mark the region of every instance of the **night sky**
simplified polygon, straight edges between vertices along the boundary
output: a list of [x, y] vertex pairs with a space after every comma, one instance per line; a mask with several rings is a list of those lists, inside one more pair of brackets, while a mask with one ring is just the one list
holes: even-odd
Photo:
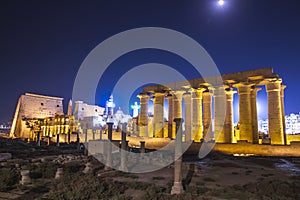
[[[217, 65], [221, 73], [227, 73], [269, 67], [274, 68], [274, 72], [279, 74], [287, 86], [285, 102], [286, 114], [300, 111], [300, 98], [298, 86], [300, 68], [300, 0], [225, 0], [224, 7], [219, 7], [216, 0], [194, 0], [184, 1], [168, 0], [94, 1], [58, 1], [52, 0], [24, 1], [0, 0], [0, 62], [1, 70], [0, 89], [1, 93], [0, 104], [0, 122], [6, 122], [12, 118], [18, 98], [22, 94], [26, 92], [63, 97], [65, 108], [72, 95], [72, 90], [77, 71], [85, 58], [93, 48], [110, 36], [129, 29], [141, 27], [163, 27], [179, 31], [191, 37], [200, 43], [209, 53]], [[110, 94], [111, 86], [126, 71], [135, 66], [151, 62], [157, 62], [171, 66], [179, 70], [188, 78], [196, 78], [192, 72], [187, 70], [187, 63], [174, 55], [158, 50], [138, 50], [121, 57], [113, 63], [100, 81], [102, 86], [97, 90], [96, 99], [97, 104], [103, 106]], [[258, 94], [259, 118], [267, 118], [267, 101], [264, 90]], [[115, 93], [116, 106], [121, 106], [122, 102]]]

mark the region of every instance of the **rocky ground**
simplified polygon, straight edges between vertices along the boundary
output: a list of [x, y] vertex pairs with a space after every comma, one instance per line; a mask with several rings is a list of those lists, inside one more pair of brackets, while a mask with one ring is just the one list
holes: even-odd
[[[183, 173], [183, 185], [186, 193], [180, 195], [170, 195], [172, 185], [174, 169], [172, 165], [150, 173], [133, 174], [112, 170], [104, 170], [104, 165], [92, 157], [85, 156], [82, 151], [76, 150], [77, 144], [58, 147], [53, 146], [47, 147], [37, 147], [33, 144], [28, 144], [18, 140], [12, 140], [0, 138], [0, 153], [10, 153], [12, 157], [4, 157], [0, 163], [0, 199], [186, 199], [300, 199], [300, 158], [290, 157], [235, 157], [213, 152], [200, 161], [195, 155], [184, 156]], [[20, 184], [22, 170], [29, 170], [30, 183]]]

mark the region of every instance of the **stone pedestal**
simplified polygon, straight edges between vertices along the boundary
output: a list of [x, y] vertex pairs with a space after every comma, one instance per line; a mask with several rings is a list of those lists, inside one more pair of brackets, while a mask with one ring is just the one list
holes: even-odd
[[92, 173], [93, 169], [93, 167], [92, 163], [88, 162], [87, 162], [83, 171], [84, 174], [87, 174]]
[[22, 175], [21, 179], [20, 184], [25, 185], [31, 184], [31, 180], [30, 175], [29, 177], [30, 171], [28, 170], [21, 170], [21, 177]]
[[63, 168], [57, 168], [56, 174], [55, 175], [55, 179], [58, 179], [62, 177], [63, 175]]
[[211, 119], [212, 121], [212, 94], [210, 91], [207, 91], [203, 92], [203, 108], [204, 106], [203, 113], [203, 139], [207, 141], [209, 141], [213, 139], [212, 130]]
[[154, 137], [158, 138], [162, 138], [164, 135], [164, 101], [165, 93], [160, 92], [156, 92], [154, 95], [153, 102], [154, 109], [153, 122], [153, 133]]
[[204, 89], [193, 89], [192, 92], [192, 137], [195, 143], [196, 142], [200, 142], [203, 137], [203, 131], [202, 112], [202, 93]]
[[241, 83], [234, 85], [238, 88], [239, 102], [239, 114], [240, 134], [240, 140], [245, 140], [248, 142], [252, 143], [253, 141], [253, 127], [252, 120], [251, 101], [251, 84]]
[[138, 117], [139, 135], [139, 136], [143, 137], [147, 137], [148, 135], [148, 107], [149, 95], [145, 93], [142, 93], [137, 96], [140, 98], [140, 113]]
[[183, 95], [184, 100], [185, 114], [185, 140], [186, 142], [190, 142], [192, 139], [192, 112], [191, 97], [191, 93], [187, 92]]
[[281, 104], [281, 82], [283, 82], [279, 79], [277, 80], [272, 80], [268, 83], [266, 84], [266, 88], [268, 95], [268, 114], [269, 136], [271, 140], [271, 144], [282, 145], [284, 144], [284, 137], [282, 113]]

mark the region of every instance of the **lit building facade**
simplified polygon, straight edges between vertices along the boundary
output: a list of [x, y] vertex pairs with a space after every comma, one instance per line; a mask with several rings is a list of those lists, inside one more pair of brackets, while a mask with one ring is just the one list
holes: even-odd
[[[286, 130], [286, 134], [300, 134], [300, 113], [295, 114], [293, 113], [289, 114], [291, 115], [286, 115], [285, 118]], [[267, 134], [268, 134], [268, 119], [264, 120], [259, 120], [259, 131], [264, 133]]]

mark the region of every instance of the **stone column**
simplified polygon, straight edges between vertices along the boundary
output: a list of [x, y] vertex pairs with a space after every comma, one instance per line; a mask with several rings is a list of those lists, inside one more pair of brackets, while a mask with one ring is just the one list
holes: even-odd
[[100, 124], [100, 139], [99, 137], [100, 141], [102, 140], [103, 132], [103, 128]]
[[192, 136], [192, 110], [191, 97], [191, 93], [187, 92], [183, 94], [184, 101], [185, 113], [185, 142], [189, 142], [193, 139]]
[[56, 136], [57, 138], [56, 137], [57, 140], [57, 146], [60, 146], [60, 134], [58, 132]]
[[284, 140], [284, 144], [287, 145], [286, 130], [285, 115], [284, 107], [285, 109], [284, 102], [284, 90], [286, 87], [286, 85], [281, 85], [281, 103], [282, 119], [283, 126]]
[[106, 145], [107, 143], [107, 153], [106, 162], [105, 169], [107, 170], [111, 168], [112, 166], [112, 130], [113, 122], [107, 122], [108, 128], [108, 139]]
[[127, 161], [126, 151], [127, 151], [126, 134], [126, 129], [127, 123], [123, 123], [122, 126], [122, 136], [121, 141], [122, 139], [121, 146], [121, 157], [120, 166], [119, 170], [124, 171], [128, 171], [127, 166], [126, 159]]
[[240, 140], [245, 140], [248, 142], [252, 143], [253, 141], [253, 131], [251, 105], [251, 87], [252, 85], [244, 83], [240, 83], [235, 85], [238, 89], [239, 101], [239, 114], [240, 134]]
[[233, 95], [237, 92], [233, 90], [227, 90], [226, 93], [226, 114], [225, 118], [224, 131], [225, 143], [231, 143], [233, 142], [234, 134], [234, 127], [233, 110]]
[[224, 106], [225, 104], [226, 106], [226, 97], [225, 90], [224, 86], [216, 86], [213, 91], [214, 101], [214, 138], [217, 143], [225, 143], [225, 135], [223, 130], [224, 126], [225, 118], [226, 114], [226, 110]]
[[69, 145], [71, 142], [71, 131], [72, 130], [68, 129], [68, 133], [67, 138], [68, 136], [67, 141]]
[[85, 130], [83, 130], [85, 135], [84, 134], [85, 138], [85, 143], [89, 142], [88, 141], [88, 128], [87, 126]]
[[253, 144], [258, 144], [259, 142], [258, 125], [257, 108], [257, 92], [261, 90], [261, 88], [259, 88], [253, 87], [251, 91], [251, 105], [252, 117], [253, 133]]
[[140, 151], [141, 153], [145, 153], [145, 141], [140, 141]]
[[154, 137], [158, 138], [162, 138], [164, 135], [164, 101], [165, 93], [161, 92], [157, 92], [154, 94], [153, 103], [154, 108], [153, 123], [153, 133]]
[[[184, 91], [175, 91], [173, 97], [173, 116], [174, 120], [176, 118], [182, 118], [182, 98]], [[176, 127], [175, 122], [173, 122], [173, 126], [172, 137], [174, 140], [176, 137]]]
[[148, 107], [149, 95], [146, 93], [142, 93], [137, 96], [140, 98], [140, 113], [138, 117], [139, 135], [141, 137], [147, 137], [148, 135]]
[[209, 141], [213, 139], [212, 130], [211, 119], [212, 121], [212, 94], [210, 91], [206, 91], [204, 92], [203, 93], [203, 108], [204, 106], [203, 113], [203, 139], [205, 139], [205, 141]]
[[183, 119], [181, 118], [175, 118], [174, 121], [176, 124], [176, 133], [175, 150], [175, 154], [174, 173], [174, 183], [171, 192], [172, 196], [174, 194], [182, 194], [184, 191], [182, 184], [182, 127]]
[[269, 136], [271, 140], [271, 144], [283, 145], [284, 143], [283, 118], [282, 120], [281, 96], [280, 91], [281, 93], [281, 82], [283, 82], [279, 79], [280, 80], [271, 81], [266, 84], [266, 88], [268, 95], [268, 118], [269, 132]]
[[38, 131], [37, 134], [37, 146], [41, 146], [41, 131]]
[[193, 89], [192, 92], [192, 137], [195, 143], [196, 142], [200, 142], [201, 138], [203, 138], [203, 131], [202, 112], [202, 93], [204, 89]]
[[173, 115], [173, 96], [170, 94], [167, 95], [168, 105], [168, 138], [172, 138], [173, 126], [173, 118], [174, 120]]

